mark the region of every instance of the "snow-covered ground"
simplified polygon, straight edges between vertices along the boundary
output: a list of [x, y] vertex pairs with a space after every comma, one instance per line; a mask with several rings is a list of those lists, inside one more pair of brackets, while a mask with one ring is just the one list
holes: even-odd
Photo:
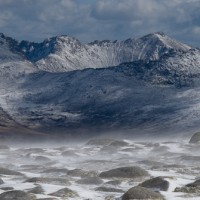
[[[68, 199], [81, 200], [87, 199], [94, 200], [102, 200], [111, 195], [110, 199], [120, 199], [123, 194], [130, 188], [137, 185], [147, 179], [154, 177], [160, 176], [169, 182], [169, 187], [168, 191], [161, 191], [161, 194], [168, 200], [185, 200], [192, 199], [199, 200], [200, 196], [193, 194], [188, 195], [180, 192], [174, 192], [176, 187], [180, 187], [193, 182], [199, 177], [200, 155], [200, 146], [188, 143], [187, 141], [176, 142], [172, 141], [155, 142], [144, 142], [127, 140], [123, 141], [116, 141], [112, 139], [108, 140], [101, 140], [104, 142], [98, 142], [92, 139], [88, 144], [82, 143], [72, 144], [68, 143], [43, 145], [40, 144], [36, 145], [30, 144], [10, 146], [10, 150], [4, 147], [0, 149], [0, 170], [1, 178], [4, 182], [0, 187], [0, 193], [5, 192], [3, 188], [7, 187], [11, 187], [15, 190], [22, 190], [27, 192], [37, 186], [42, 186], [43, 192], [36, 193], [37, 198], [48, 198], [63, 199], [49, 194], [66, 187], [78, 193], [79, 197], [73, 197]], [[120, 178], [118, 184], [105, 183], [114, 179], [100, 178], [102, 182], [98, 183], [82, 184], [79, 181], [89, 177], [98, 177], [100, 172], [121, 167], [127, 167], [138, 166], [148, 171], [151, 177], [138, 179]], [[97, 188], [103, 186], [109, 188], [121, 189], [123, 192], [112, 192], [98, 191]], [[22, 175], [5, 175], [1, 167], [19, 172]], [[39, 177], [48, 178], [48, 180], [34, 181], [29, 180], [35, 177]], [[72, 173], [74, 169], [82, 169], [75, 172], [77, 173]]]

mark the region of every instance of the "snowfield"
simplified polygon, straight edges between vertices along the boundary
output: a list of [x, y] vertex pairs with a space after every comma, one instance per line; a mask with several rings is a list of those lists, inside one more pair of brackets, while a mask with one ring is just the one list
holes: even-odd
[[[160, 177], [169, 183], [166, 191], [159, 191], [166, 200], [179, 199], [179, 200], [200, 199], [200, 192], [193, 193], [175, 192], [175, 188], [182, 187], [193, 182], [199, 178], [199, 166], [200, 162], [199, 145], [190, 144], [186, 141], [181, 141], [177, 142], [171, 141], [152, 141], [144, 142], [128, 140], [100, 139], [95, 139], [85, 143], [77, 143], [71, 144], [63, 142], [60, 144], [51, 144], [47, 145], [41, 144], [36, 144], [16, 145], [10, 145], [10, 148], [1, 144], [0, 155], [0, 169], [1, 179], [3, 182], [0, 186], [0, 194], [6, 191], [21, 190], [33, 194], [38, 198], [68, 199], [81, 200], [87, 199], [92, 200], [101, 200], [108, 199], [119, 200], [127, 190], [141, 183], [154, 177]], [[150, 175], [132, 178], [114, 177], [101, 177], [101, 172], [113, 169], [125, 167], [134, 167], [136, 166], [147, 171]], [[64, 193], [65, 197], [60, 197], [56, 192], [63, 188], [67, 188], [73, 191], [74, 196], [67, 198], [68, 192]], [[11, 170], [10, 174], [2, 169], [4, 168]], [[19, 172], [19, 174], [13, 175], [13, 172]], [[152, 187], [151, 190], [159, 190]], [[40, 189], [31, 190], [36, 187]], [[112, 189], [118, 189], [118, 192]]]

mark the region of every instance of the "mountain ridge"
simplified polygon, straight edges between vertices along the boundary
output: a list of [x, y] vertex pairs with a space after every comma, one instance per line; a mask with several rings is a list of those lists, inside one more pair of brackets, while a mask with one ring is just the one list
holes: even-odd
[[[47, 71], [55, 72], [59, 71], [61, 72], [87, 68], [98, 68], [118, 65], [124, 62], [129, 62], [137, 60], [157, 60], [162, 55], [167, 52], [171, 49], [186, 51], [192, 47], [179, 43], [174, 40], [163, 34], [161, 35], [156, 33], [154, 34], [150, 34], [141, 38], [137, 39], [131, 39], [123, 41], [115, 41], [105, 40], [87, 44], [83, 44], [78, 40], [72, 37], [64, 36], [50, 38], [49, 40], [46, 40], [38, 45], [43, 47], [41, 51], [46, 55], [43, 58], [37, 59], [35, 63], [39, 69]], [[49, 52], [49, 45], [52, 48]], [[35, 52], [38, 52], [37, 48]], [[46, 49], [46, 45], [48, 46]]]
[[[199, 99], [200, 95], [200, 50], [181, 43], [170, 38], [162, 33], [153, 33], [138, 39], [128, 39], [124, 41], [113, 41], [107, 40], [101, 41], [97, 41], [87, 44], [82, 44], [76, 39], [67, 36], [55, 37], [52, 39], [48, 39], [41, 43], [33, 43], [22, 41], [16, 43], [12, 40], [6, 40], [6, 36], [0, 37], [4, 44], [0, 44], [0, 81], [0, 106], [16, 123], [28, 128], [41, 131], [60, 130], [91, 129], [96, 131], [101, 130], [131, 129], [135, 128], [151, 130], [156, 132], [170, 130], [182, 131], [200, 128], [198, 124], [200, 113], [196, 108], [200, 107]], [[15, 44], [12, 50], [12, 42]]]
[[58, 36], [46, 39], [40, 43], [25, 41], [18, 42], [15, 40], [5, 36], [6, 35], [0, 36], [5, 39], [9, 39], [11, 43], [15, 43], [15, 48], [18, 52], [17, 53], [26, 58], [30, 62], [34, 65], [40, 70], [54, 72], [61, 72], [81, 69], [88, 68], [101, 68], [111, 66], [116, 66], [122, 63], [126, 62], [130, 62], [138, 60], [143, 60], [148, 61], [153, 60], [157, 60], [163, 55], [168, 52], [172, 50], [181, 51], [185, 52], [192, 48], [175, 40], [160, 32], [156, 32], [142, 37], [137, 39], [129, 39], [122, 41], [110, 41], [112, 40], [95, 41], [87, 44], [83, 44], [76, 38], [63, 35], [64, 36]]

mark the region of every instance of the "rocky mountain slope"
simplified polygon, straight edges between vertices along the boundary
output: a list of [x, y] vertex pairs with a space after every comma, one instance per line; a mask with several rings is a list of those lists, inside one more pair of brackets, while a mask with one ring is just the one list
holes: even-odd
[[162, 33], [153, 33], [155, 34], [150, 34], [138, 39], [128, 39], [124, 41], [112, 41], [108, 40], [100, 41], [95, 41], [91, 43], [87, 44], [83, 44], [78, 40], [72, 37], [64, 36], [50, 38], [41, 43], [34, 43], [23, 41], [19, 44], [19, 46], [25, 54], [28, 59], [36, 64], [39, 69], [52, 72], [58, 72], [68, 71], [87, 68], [97, 68], [120, 65], [120, 63], [129, 62], [137, 60], [157, 60], [163, 55], [171, 50], [171, 49], [185, 52], [192, 48], [187, 45], [181, 43], [174, 40]]
[[100, 131], [122, 129], [131, 129], [136, 128], [142, 131], [158, 133], [162, 132], [186, 132], [199, 129], [200, 105], [199, 99], [200, 97], [199, 83], [200, 71], [200, 50], [189, 46], [176, 41], [161, 33], [153, 33], [138, 39], [130, 39], [121, 42], [117, 41], [113, 42], [109, 41], [95, 42], [88, 44], [81, 44], [78, 40], [65, 36], [50, 38], [41, 43], [33, 43], [24, 41], [18, 42], [1, 34], [0, 57], [0, 69], [1, 73], [0, 80], [0, 105], [7, 114], [15, 121], [23, 126], [40, 130], [51, 131], [83, 129], [91, 129], [95, 131]]

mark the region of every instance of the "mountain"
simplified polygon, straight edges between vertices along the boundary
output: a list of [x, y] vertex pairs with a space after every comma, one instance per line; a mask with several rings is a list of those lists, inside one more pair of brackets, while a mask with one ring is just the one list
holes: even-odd
[[[54, 73], [44, 72], [28, 75], [26, 81], [20, 86], [20, 92], [22, 97], [20, 106], [16, 108], [16, 112], [11, 115], [17, 117], [19, 113], [24, 117], [19, 120], [19, 123], [45, 127], [65, 127], [70, 129], [94, 127], [98, 129], [103, 129], [141, 127], [150, 127], [155, 126], [160, 129], [174, 129], [183, 128], [183, 130], [198, 122], [200, 113], [196, 108], [199, 106], [199, 86], [193, 86], [198, 84], [199, 74], [187, 74], [187, 71], [166, 71], [163, 63], [152, 61], [147, 64], [139, 62], [126, 63], [119, 66], [99, 69], [89, 69], [78, 71], [59, 73]], [[16, 100], [11, 100], [10, 105], [14, 107]]]
[[33, 43], [22, 41], [19, 46], [25, 54], [28, 59], [32, 62], [41, 70], [52, 72], [61, 72], [81, 69], [90, 68], [99, 68], [111, 66], [116, 66], [122, 63], [127, 62], [131, 62], [137, 60], [143, 60], [147, 61], [152, 60], [157, 60], [163, 55], [168, 52], [172, 49], [176, 51], [181, 51], [185, 52], [192, 48], [187, 45], [183, 44], [174, 40], [162, 33], [153, 33], [155, 34], [150, 34], [138, 39], [128, 39], [124, 41], [112, 41], [108, 40], [100, 41], [95, 41], [91, 43], [87, 44], [83, 44], [78, 40], [72, 37], [64, 36], [50, 38], [41, 43]]
[[1, 39], [0, 50], [1, 54], [0, 67], [1, 72], [0, 81], [0, 106], [7, 115], [11, 117], [17, 124], [27, 128], [49, 133], [70, 132], [75, 134], [75, 130], [93, 130], [89, 133], [122, 130], [135, 130], [135, 132], [161, 133], [181, 133], [199, 130], [200, 104], [200, 50], [181, 43], [161, 33], [153, 33], [138, 39], [129, 39], [121, 42], [117, 41], [97, 41], [87, 44], [81, 44], [77, 39], [66, 36], [61, 36], [48, 39], [41, 43], [34, 43], [25, 41], [19, 42], [3, 35]]
[[38, 70], [36, 66], [26, 59], [25, 55], [22, 53], [19, 47], [19, 42], [11, 38], [4, 35], [5, 34], [0, 33], [0, 76], [6, 79], [5, 80], [5, 81], [11, 77], [14, 76], [20, 76], [23, 74], [27, 73], [31, 73], [37, 70]]
[[8, 107], [6, 98], [12, 97], [13, 93], [13, 86], [15, 86], [23, 82], [23, 77], [25, 77], [28, 73], [32, 73], [38, 71], [37, 67], [29, 61], [26, 58], [19, 48], [19, 42], [11, 38], [4, 35], [4, 34], [0, 33], [0, 128], [4, 127], [9, 127], [11, 128], [19, 126], [19, 125], [12, 117], [8, 112], [7, 114], [7, 107]]

